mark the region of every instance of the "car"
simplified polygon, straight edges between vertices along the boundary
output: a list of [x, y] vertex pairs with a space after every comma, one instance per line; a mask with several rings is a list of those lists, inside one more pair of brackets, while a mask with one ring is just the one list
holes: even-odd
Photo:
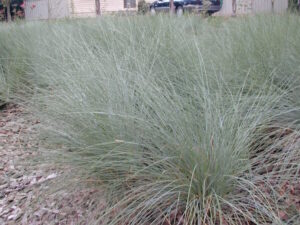
[[[210, 15], [220, 10], [222, 6], [222, 0], [174, 0], [173, 4], [174, 4], [175, 11], [177, 15], [181, 15], [186, 11], [193, 11], [202, 12], [200, 11], [206, 12]], [[150, 10], [151, 14], [155, 14], [158, 12], [168, 12], [170, 9], [170, 0], [158, 0], [150, 4]]]

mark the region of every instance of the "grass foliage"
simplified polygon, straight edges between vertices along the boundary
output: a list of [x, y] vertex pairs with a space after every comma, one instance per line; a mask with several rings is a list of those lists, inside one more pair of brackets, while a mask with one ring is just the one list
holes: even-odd
[[[300, 84], [300, 20], [296, 15], [266, 16], [221, 20], [217, 18], [202, 20], [198, 17], [174, 18], [160, 16], [154, 17], [103, 17], [96, 19], [48, 22], [38, 22], [0, 27], [0, 69], [0, 99], [10, 87], [12, 99], [26, 101], [30, 111], [35, 112], [42, 122], [50, 141], [65, 144], [70, 150], [63, 155], [91, 176], [99, 180], [99, 184], [106, 190], [108, 207], [106, 212], [98, 219], [107, 224], [274, 224], [294, 223], [299, 219], [297, 209], [283, 201], [280, 189], [284, 183], [299, 184], [299, 156]], [[281, 217], [283, 211], [288, 215], [288, 219]], [[13, 80], [5, 86], [5, 81]]]

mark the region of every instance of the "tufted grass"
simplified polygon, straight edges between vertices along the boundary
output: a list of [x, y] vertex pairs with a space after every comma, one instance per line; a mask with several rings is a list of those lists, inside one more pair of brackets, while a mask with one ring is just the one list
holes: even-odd
[[[45, 23], [41, 22], [13, 25], [7, 31], [1, 26], [0, 47], [9, 46], [1, 56], [2, 74], [11, 79], [12, 98], [16, 101], [26, 102], [27, 107], [41, 120], [48, 143], [66, 145], [70, 151], [61, 151], [57, 157], [72, 163], [95, 180], [100, 187], [106, 190], [108, 206], [106, 212], [99, 212], [99, 222], [106, 224], [274, 224], [295, 223], [299, 219], [297, 209], [283, 201], [282, 188], [287, 181], [291, 185], [299, 183], [299, 118], [300, 37], [299, 18], [294, 15], [272, 16], [265, 15], [256, 17], [233, 19], [221, 22], [212, 19], [202, 20], [198, 17], [171, 18], [162, 16], [152, 17], [105, 17], [97, 19], [61, 21]], [[282, 217], [283, 212], [288, 218]]]

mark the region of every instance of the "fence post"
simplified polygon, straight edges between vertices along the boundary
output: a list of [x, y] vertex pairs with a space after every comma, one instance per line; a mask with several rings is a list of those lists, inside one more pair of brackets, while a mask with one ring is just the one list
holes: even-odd
[[232, 16], [236, 16], [236, 12], [237, 6], [236, 0], [232, 0]]
[[50, 4], [50, 0], [48, 0], [48, 6], [47, 4], [48, 10], [48, 16], [47, 20], [49, 20], [51, 17], [51, 13]]
[[175, 11], [174, 6], [174, 0], [170, 0], [169, 2], [170, 6], [170, 12], [172, 15]]

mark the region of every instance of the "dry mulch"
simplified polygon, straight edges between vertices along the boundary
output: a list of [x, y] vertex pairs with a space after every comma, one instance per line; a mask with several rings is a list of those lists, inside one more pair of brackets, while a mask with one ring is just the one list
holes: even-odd
[[[8, 104], [0, 110], [0, 225], [20, 224], [25, 225], [30, 224], [34, 225], [45, 224], [93, 224], [105, 209], [105, 203], [102, 192], [76, 176], [76, 170], [69, 166], [61, 166], [46, 160], [40, 161], [43, 157], [43, 144], [37, 136], [37, 129], [39, 125], [39, 121], [35, 120], [20, 106]], [[286, 182], [279, 186], [283, 204], [285, 209], [278, 211], [280, 219], [287, 222], [290, 218], [290, 213], [295, 216], [295, 211], [298, 211], [300, 216], [300, 184]], [[260, 191], [270, 192], [263, 184]], [[294, 147], [299, 148], [300, 141], [297, 141]], [[105, 224], [98, 221], [97, 224]], [[298, 221], [296, 217], [294, 221]]]
[[22, 107], [14, 105], [6, 105], [0, 112], [0, 224], [79, 224], [89, 224], [99, 215], [99, 211], [105, 206], [101, 191], [95, 188], [78, 181], [74, 176], [71, 167], [59, 167], [55, 164], [47, 163], [33, 163], [41, 157], [39, 149], [42, 145], [38, 141], [36, 129], [40, 121], [33, 120], [25, 111]]

